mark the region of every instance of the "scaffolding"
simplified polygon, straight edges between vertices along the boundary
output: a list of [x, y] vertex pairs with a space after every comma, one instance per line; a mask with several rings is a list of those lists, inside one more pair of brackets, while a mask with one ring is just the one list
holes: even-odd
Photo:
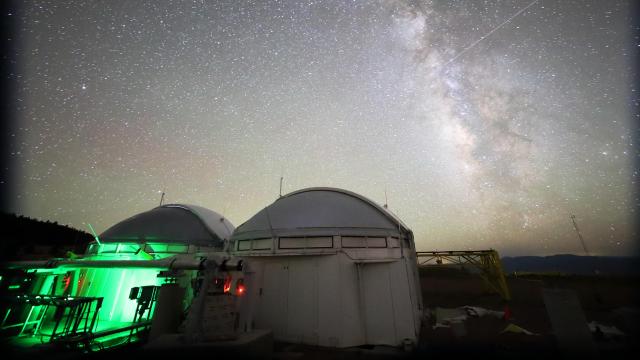
[[417, 251], [417, 257], [418, 265], [423, 266], [441, 266], [442, 264], [471, 265], [480, 271], [480, 276], [484, 281], [488, 288], [498, 294], [506, 301], [511, 301], [511, 295], [506, 280], [497, 250], [492, 250], [448, 251]]
[[[95, 329], [97, 315], [101, 307], [103, 299], [102, 297], [73, 297], [67, 296], [37, 295], [19, 294], [21, 295], [3, 297], [0, 302], [7, 305], [1, 328], [2, 330], [14, 327], [20, 327], [21, 329], [18, 335], [22, 335], [29, 326], [33, 325], [33, 331], [32, 336], [36, 336], [41, 327], [48, 310], [50, 306], [55, 307], [54, 319], [55, 323], [50, 338], [50, 342], [53, 342], [60, 338], [70, 337], [80, 333], [90, 333]], [[25, 320], [12, 325], [6, 325], [12, 310], [26, 305], [30, 308]], [[62, 329], [58, 328], [62, 323]]]

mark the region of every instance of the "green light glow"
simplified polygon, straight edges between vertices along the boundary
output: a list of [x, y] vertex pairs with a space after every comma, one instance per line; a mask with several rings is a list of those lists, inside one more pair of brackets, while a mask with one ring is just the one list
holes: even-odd
[[91, 231], [97, 243], [100, 245], [100, 241], [99, 238], [94, 229], [90, 223], [87, 223], [87, 224]]
[[115, 308], [118, 303], [117, 299], [119, 299], [119, 296], [121, 292], [123, 280], [125, 273], [124, 271], [121, 271], [120, 278], [117, 289], [116, 294], [114, 298], [113, 304], [110, 311], [109, 320], [113, 320], [113, 315]]
[[[134, 267], [118, 268], [95, 268], [82, 266], [82, 260], [143, 260], [160, 259], [190, 252], [189, 246], [182, 243], [168, 243], [152, 242], [142, 243], [125, 241], [117, 243], [94, 242], [90, 244], [85, 254], [81, 259], [75, 260], [74, 266], [40, 269], [28, 269], [29, 279], [24, 278], [20, 280], [31, 281], [34, 286], [30, 292], [34, 294], [74, 297], [103, 297], [103, 302], [97, 317], [94, 332], [124, 328], [132, 323], [137, 306], [137, 301], [129, 299], [130, 289], [134, 287], [151, 286], [160, 286], [165, 282], [165, 278], [158, 278], [161, 268], [138, 268]], [[54, 307], [50, 307], [36, 337], [28, 332], [12, 341], [20, 346], [34, 345], [30, 339], [49, 336], [55, 323], [53, 319]], [[128, 341], [130, 329], [97, 339], [100, 348], [114, 347]], [[188, 288], [196, 272], [192, 271], [177, 279], [181, 286]], [[183, 301], [184, 308], [189, 304], [193, 295], [188, 290]], [[8, 289], [20, 289], [21, 285], [12, 285]], [[130, 339], [136, 341], [136, 335]]]
[[[140, 340], [134, 330], [133, 336], [129, 337], [131, 330], [122, 330], [122, 331], [95, 339], [95, 342], [91, 344], [92, 350], [97, 351], [116, 347], [128, 342], [135, 342]], [[42, 345], [43, 341], [46, 343], [53, 330], [54, 324], [53, 320], [48, 322], [44, 322], [37, 335], [33, 336], [29, 334], [11, 339], [11, 344], [15, 346], [26, 348], [31, 348]], [[104, 329], [114, 329], [124, 327], [122, 323], [109, 323], [100, 327]], [[43, 308], [39, 306], [33, 308]]]
[[[119, 257], [124, 254], [134, 255], [135, 254], [142, 255], [134, 259], [143, 260], [148, 260], [152, 258], [159, 259], [171, 256], [175, 254], [189, 253], [189, 246], [181, 243], [167, 243], [149, 242], [145, 243], [129, 242], [119, 242], [117, 243], [103, 243], [99, 244], [95, 243], [90, 244], [85, 254], [87, 256], [100, 256], [104, 259], [104, 256], [112, 256], [113, 258], [128, 259], [125, 257]], [[119, 256], [113, 257], [114, 254]]]
[[[160, 269], [136, 268], [79, 268], [77, 296], [104, 297], [98, 331], [102, 330], [104, 323], [108, 327], [115, 327], [123, 325], [109, 324], [105, 322], [132, 322], [136, 307], [136, 301], [128, 299], [129, 290], [133, 287], [152, 285], [157, 286], [163, 282], [157, 276]], [[149, 260], [155, 258], [140, 249], [140, 243], [103, 243], [99, 245], [96, 253], [85, 256], [85, 260]], [[156, 256], [156, 258], [171, 256], [171, 253], [164, 256]]]
[[77, 296], [98, 297], [104, 297], [100, 319], [110, 322], [132, 322], [136, 307], [136, 301], [128, 298], [129, 290], [133, 287], [152, 285], [157, 286], [161, 285], [162, 281], [157, 276], [159, 269], [137, 268], [90, 268], [90, 269], [79, 269], [79, 283]]

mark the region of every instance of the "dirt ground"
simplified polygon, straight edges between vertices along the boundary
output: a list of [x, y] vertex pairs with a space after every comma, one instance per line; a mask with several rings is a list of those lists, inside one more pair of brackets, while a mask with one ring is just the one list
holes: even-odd
[[[624, 336], [594, 337], [597, 353], [592, 356], [601, 358], [627, 354], [638, 350], [637, 340], [640, 334], [638, 326], [640, 322], [640, 291], [637, 278], [583, 276], [572, 276], [557, 274], [544, 274], [508, 275], [507, 280], [512, 298], [507, 304], [500, 296], [491, 293], [479, 277], [457, 269], [422, 268], [420, 272], [424, 306], [432, 310], [438, 307], [451, 308], [463, 306], [476, 306], [503, 312], [507, 305], [512, 315], [509, 321], [493, 317], [468, 318], [464, 323], [464, 333], [461, 337], [459, 329], [443, 328], [432, 329], [436, 319], [425, 320], [419, 346], [427, 353], [482, 352], [504, 358], [515, 356], [522, 358], [535, 358], [545, 355], [563, 355], [558, 347], [543, 298], [543, 288], [575, 290], [587, 322], [595, 321], [606, 326], [614, 326], [625, 334]], [[508, 324], [514, 324], [537, 335], [530, 335], [502, 332]]]
[[[437, 320], [433, 317], [425, 317], [419, 342], [413, 352], [407, 353], [396, 349], [384, 347], [367, 347], [339, 350], [292, 344], [277, 343], [274, 352], [274, 359], [323, 359], [327, 358], [346, 359], [433, 358], [468, 356], [490, 356], [495, 359], [536, 359], [544, 357], [574, 357], [559, 350], [543, 299], [543, 288], [570, 289], [576, 293], [588, 323], [594, 321], [607, 326], [615, 326], [626, 336], [599, 340], [594, 336], [597, 352], [589, 355], [593, 358], [627, 358], [638, 351], [640, 290], [636, 284], [640, 283], [636, 278], [578, 276], [532, 274], [507, 276], [507, 281], [512, 298], [507, 304], [500, 296], [490, 292], [479, 277], [455, 268], [421, 268], [420, 273], [423, 301], [426, 313], [433, 312], [437, 308], [451, 309], [466, 306], [473, 306], [496, 311], [504, 311], [507, 305], [512, 317], [508, 320], [494, 316], [469, 317], [460, 325], [433, 328]], [[535, 334], [529, 335], [502, 331], [511, 323]]]
[[[494, 359], [536, 359], [544, 357], [577, 357], [562, 352], [559, 348], [543, 298], [543, 289], [571, 289], [576, 293], [587, 322], [595, 321], [606, 326], [616, 326], [625, 336], [603, 338], [594, 335], [595, 351], [589, 354], [591, 358], [614, 359], [628, 359], [639, 353], [640, 291], [638, 278], [599, 277], [533, 274], [510, 275], [506, 278], [513, 298], [507, 303], [499, 296], [490, 292], [479, 277], [456, 268], [420, 268], [420, 274], [423, 302], [426, 314], [436, 313], [438, 308], [453, 310], [465, 306], [473, 306], [495, 311], [504, 311], [507, 305], [512, 316], [508, 321], [498, 316], [468, 317], [460, 323], [436, 327], [436, 316], [425, 316], [419, 342], [412, 351], [382, 346], [367, 346], [345, 349], [336, 349], [275, 342], [272, 353], [265, 357], [273, 359], [383, 359], [412, 358], [416, 359], [471, 356], [490, 357]], [[535, 334], [531, 335], [503, 331], [510, 323]], [[116, 354], [131, 355], [137, 352], [121, 349], [92, 357], [100, 358]]]

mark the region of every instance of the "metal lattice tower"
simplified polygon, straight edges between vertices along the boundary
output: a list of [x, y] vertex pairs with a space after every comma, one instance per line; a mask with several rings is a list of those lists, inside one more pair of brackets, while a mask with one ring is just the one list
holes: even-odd
[[480, 270], [480, 275], [489, 288], [501, 296], [504, 300], [509, 301], [511, 297], [498, 252], [492, 249], [490, 250], [456, 251], [427, 251], [417, 252], [417, 257], [418, 265], [423, 266], [440, 266], [445, 263], [459, 265], [471, 265]]

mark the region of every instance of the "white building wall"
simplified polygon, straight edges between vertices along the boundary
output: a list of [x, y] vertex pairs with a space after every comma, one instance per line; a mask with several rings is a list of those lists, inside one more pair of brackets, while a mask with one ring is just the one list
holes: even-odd
[[342, 283], [337, 280], [343, 277], [341, 268], [338, 256], [333, 255], [316, 257], [318, 266], [318, 345], [322, 346], [337, 347], [341, 346], [343, 335], [338, 331], [336, 331], [336, 324], [343, 329], [344, 315], [343, 298], [344, 291], [341, 291]]
[[405, 339], [417, 340], [415, 317], [415, 299], [411, 293], [411, 279], [405, 263], [408, 259], [392, 259], [374, 263], [351, 259], [347, 254], [340, 252], [332, 255], [253, 256], [248, 259], [252, 270], [249, 294], [253, 303], [253, 322], [256, 328], [271, 328], [275, 339], [288, 342], [335, 347], [346, 347], [371, 344], [398, 346]]
[[340, 277], [338, 281], [340, 288], [340, 310], [338, 322], [340, 328], [334, 328], [335, 333], [341, 335], [339, 341], [338, 347], [345, 347], [361, 345], [365, 343], [362, 321], [363, 312], [359, 306], [360, 298], [358, 283], [358, 272], [354, 262], [342, 253], [335, 255], [335, 256], [340, 265]]

